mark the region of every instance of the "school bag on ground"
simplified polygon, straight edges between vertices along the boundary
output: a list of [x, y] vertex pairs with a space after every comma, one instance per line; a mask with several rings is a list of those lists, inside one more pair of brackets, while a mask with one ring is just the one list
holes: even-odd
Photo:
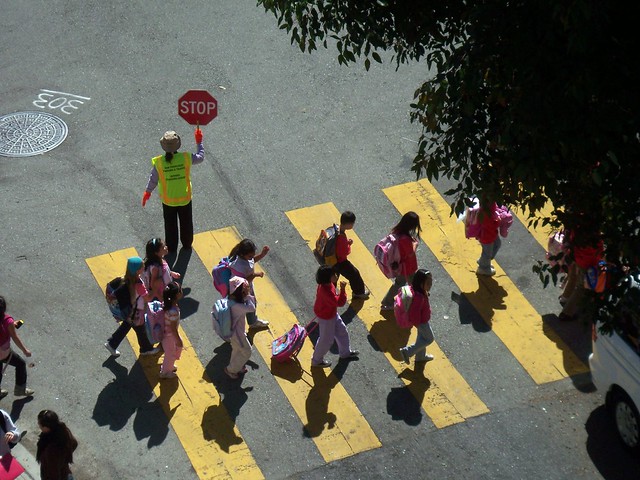
[[128, 286], [122, 277], [116, 277], [106, 285], [105, 294], [106, 300], [110, 311], [116, 321], [122, 321], [131, 322], [133, 311], [130, 292]]
[[309, 325], [312, 323], [316, 324], [309, 329], [296, 323], [293, 326], [290, 330], [283, 335], [279, 337], [272, 342], [272, 359], [280, 363], [288, 362], [296, 358], [306, 339], [309, 333], [315, 329], [318, 325], [317, 321], [312, 321]]
[[337, 259], [335, 250], [336, 246], [337, 236], [341, 233], [338, 224], [334, 224], [322, 230], [316, 242], [316, 246], [314, 252], [320, 261], [324, 264], [332, 266], [337, 263]]
[[224, 297], [228, 296], [229, 290], [229, 281], [233, 275], [233, 272], [230, 266], [230, 262], [233, 260], [228, 257], [223, 257], [218, 264], [212, 270], [212, 275], [214, 288]]
[[405, 285], [399, 290], [397, 295], [394, 298], [394, 312], [397, 324], [402, 328], [410, 328], [414, 325], [410, 322], [409, 315], [409, 311], [413, 298], [413, 293], [409, 285]]
[[217, 335], [223, 340], [228, 342], [233, 334], [231, 314], [231, 306], [237, 302], [225, 298], [216, 300], [212, 309], [212, 320], [213, 328]]
[[378, 244], [374, 247], [373, 252], [378, 266], [384, 275], [388, 278], [396, 278], [400, 273], [400, 264], [401, 262], [399, 246], [399, 239], [397, 235], [390, 233], [378, 242]]
[[147, 311], [145, 314], [145, 330], [150, 343], [154, 344], [162, 341], [164, 333], [164, 314], [163, 303], [157, 300], [147, 303]]

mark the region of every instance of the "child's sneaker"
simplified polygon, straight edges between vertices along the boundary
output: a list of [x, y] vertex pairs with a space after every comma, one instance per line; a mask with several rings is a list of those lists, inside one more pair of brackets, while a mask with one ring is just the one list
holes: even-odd
[[23, 385], [24, 386], [16, 386], [14, 390], [14, 395], [17, 396], [31, 396], [35, 393], [33, 389], [27, 388], [27, 387]]
[[323, 360], [322, 362], [316, 363], [317, 364], [312, 363], [311, 367], [327, 368], [331, 366], [331, 361], [327, 360]]
[[487, 276], [491, 276], [495, 275], [495, 267], [491, 266], [487, 268], [485, 267], [478, 267], [477, 271], [476, 272], [477, 275]]
[[116, 349], [112, 347], [111, 346], [108, 341], [104, 345], [106, 349], [110, 352], [111, 356], [116, 358], [120, 356], [120, 352]]
[[430, 354], [425, 354], [425, 357], [423, 358], [416, 358], [416, 362], [428, 362], [433, 360], [434, 358], [434, 356]]
[[403, 360], [406, 364], [410, 364], [410, 358], [406, 349], [406, 347], [404, 347], [399, 349], [401, 355]]
[[258, 318], [253, 324], [249, 325], [249, 329], [259, 329], [268, 328], [269, 324], [269, 322]]
[[153, 349], [142, 352], [140, 352], [140, 355], [143, 356], [155, 355], [155, 354], [159, 353], [160, 349], [159, 347], [158, 347], [153, 348]]
[[366, 290], [362, 293], [358, 294], [354, 294], [353, 293], [352, 298], [357, 299], [368, 299], [370, 295], [370, 291], [368, 289], [364, 289]]
[[8, 391], [4, 389], [0, 389], [0, 399], [1, 399], [7, 396], [9, 392]]

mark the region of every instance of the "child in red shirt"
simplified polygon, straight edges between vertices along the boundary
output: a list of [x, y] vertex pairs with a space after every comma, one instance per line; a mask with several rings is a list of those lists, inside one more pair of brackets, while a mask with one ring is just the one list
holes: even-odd
[[340, 290], [339, 295], [336, 291], [335, 285], [338, 279], [337, 275], [330, 266], [321, 265], [316, 274], [316, 281], [318, 285], [314, 307], [314, 312], [318, 319], [319, 329], [319, 335], [312, 358], [312, 367], [321, 367], [325, 368], [331, 366], [331, 361], [325, 360], [324, 357], [335, 341], [338, 346], [339, 354], [341, 359], [350, 359], [357, 358], [359, 351], [351, 350], [349, 334], [343, 321], [338, 313], [337, 308], [346, 305], [345, 281], [340, 282]]
[[355, 223], [356, 217], [354, 213], [350, 211], [346, 211], [341, 214], [339, 232], [336, 241], [336, 249], [335, 249], [337, 261], [333, 268], [338, 275], [342, 275], [349, 281], [352, 292], [352, 298], [356, 299], [359, 298], [365, 299], [369, 297], [370, 293], [365, 287], [363, 280], [358, 270], [347, 258], [350, 253], [351, 247], [353, 240], [347, 238], [346, 234], [346, 230], [352, 229]]

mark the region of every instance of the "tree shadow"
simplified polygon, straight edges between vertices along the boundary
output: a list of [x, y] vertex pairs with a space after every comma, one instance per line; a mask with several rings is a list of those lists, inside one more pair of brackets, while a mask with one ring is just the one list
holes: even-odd
[[[244, 441], [242, 437], [236, 434], [235, 423], [242, 407], [248, 399], [247, 392], [253, 391], [253, 387], [241, 388], [242, 375], [237, 379], [231, 379], [224, 372], [224, 367], [228, 364], [232, 348], [229, 343], [225, 342], [214, 350], [215, 355], [205, 367], [202, 380], [212, 383], [220, 395], [221, 400], [218, 405], [211, 405], [205, 410], [201, 423], [203, 438], [209, 441], [215, 441], [225, 453], [229, 453], [231, 446], [242, 444]], [[254, 369], [258, 367], [256, 363], [250, 362]]]
[[413, 370], [406, 368], [398, 376], [407, 380], [411, 383], [400, 387], [393, 387], [387, 397], [387, 413], [391, 416], [392, 420], [403, 420], [407, 425], [416, 426], [422, 422], [423, 417], [421, 405], [427, 390], [430, 388], [431, 382], [424, 374], [425, 362], [416, 362]]
[[504, 310], [507, 308], [504, 300], [507, 295], [506, 290], [496, 281], [495, 277], [481, 276], [477, 276], [478, 284], [478, 289], [474, 292], [463, 292], [459, 294], [452, 292], [452, 300], [458, 303], [460, 320], [461, 324], [467, 324], [471, 323], [475, 331], [484, 333], [491, 330], [495, 310]]
[[619, 439], [612, 420], [607, 409], [604, 405], [595, 409], [590, 415], [584, 425], [588, 436], [586, 444], [587, 451], [594, 465], [605, 480], [625, 480], [638, 478], [640, 470], [640, 459], [626, 450]]

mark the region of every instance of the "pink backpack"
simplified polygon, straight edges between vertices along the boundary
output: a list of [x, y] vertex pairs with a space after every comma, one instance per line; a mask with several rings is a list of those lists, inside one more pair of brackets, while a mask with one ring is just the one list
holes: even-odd
[[465, 235], [467, 239], [472, 238], [477, 238], [480, 236], [481, 228], [481, 224], [479, 220], [479, 215], [480, 209], [479, 202], [476, 201], [475, 205], [472, 207], [467, 207], [465, 211], [464, 217], [465, 231]]
[[394, 312], [397, 324], [402, 328], [411, 328], [414, 324], [410, 322], [409, 315], [409, 311], [413, 298], [413, 291], [409, 285], [405, 285], [399, 290], [397, 295], [394, 298]]
[[378, 244], [374, 247], [373, 252], [378, 266], [384, 275], [388, 278], [396, 278], [400, 273], [400, 268], [401, 260], [399, 246], [399, 239], [397, 235], [390, 233], [378, 242]]
[[311, 322], [316, 324], [314, 325], [303, 327], [296, 322], [290, 330], [272, 342], [272, 358], [278, 362], [281, 363], [287, 362], [295, 360], [307, 337], [309, 332], [313, 331], [318, 325], [317, 321]]
[[504, 239], [508, 236], [509, 229], [513, 223], [513, 216], [507, 207], [503, 206], [498, 206], [497, 212], [500, 222], [500, 226], [499, 228], [500, 234]]

